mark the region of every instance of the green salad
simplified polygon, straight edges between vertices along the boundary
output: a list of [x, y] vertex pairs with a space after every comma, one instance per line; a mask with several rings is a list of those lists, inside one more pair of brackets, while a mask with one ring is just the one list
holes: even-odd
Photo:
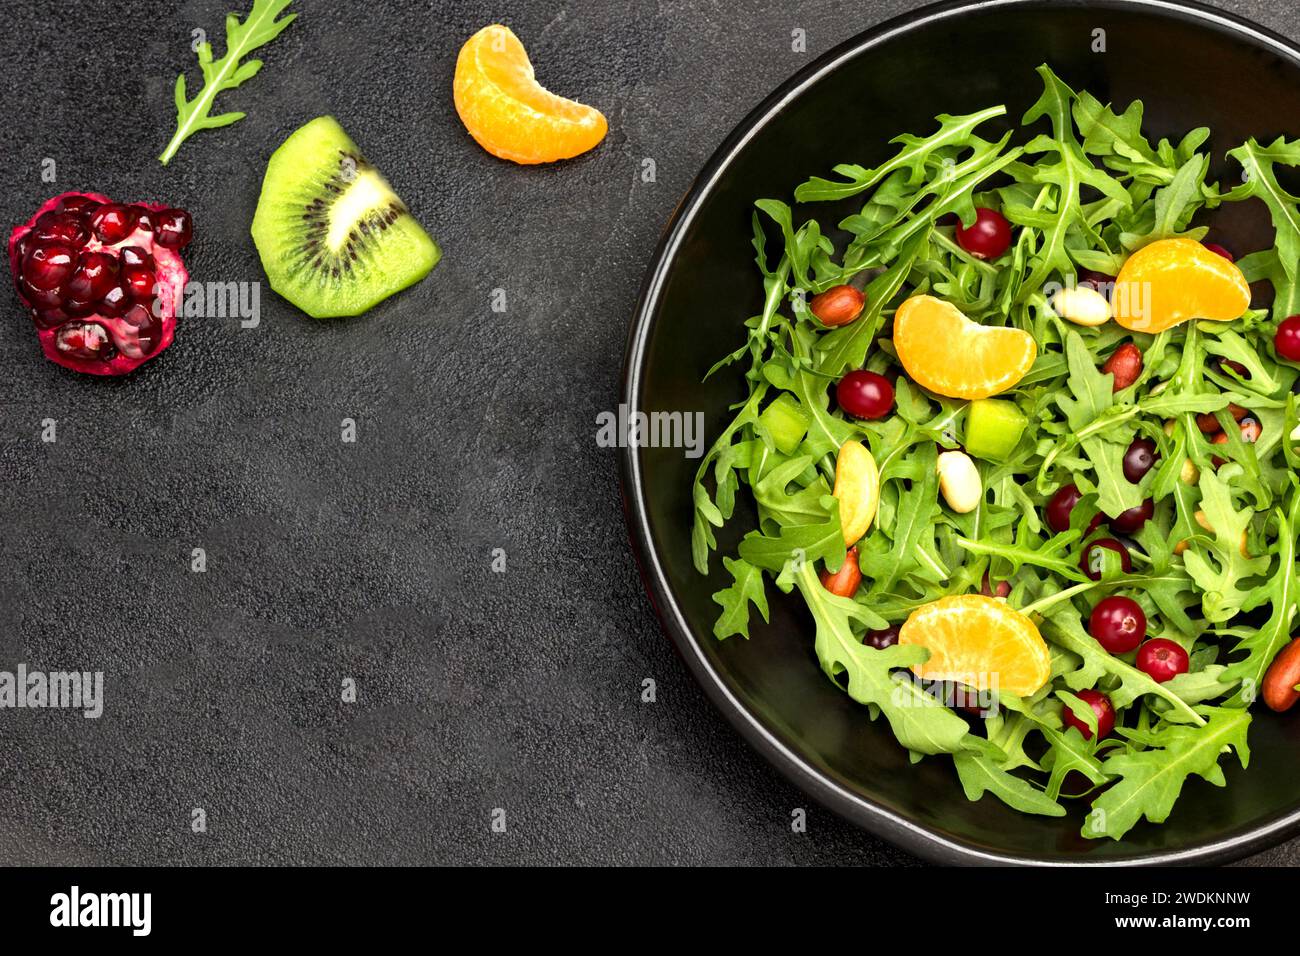
[[[1294, 391], [1300, 363], [1300, 200], [1283, 186], [1300, 162], [1300, 141], [1247, 142], [1228, 151], [1214, 182], [1206, 128], [1154, 143], [1144, 134], [1140, 101], [1121, 110], [1071, 88], [1043, 65], [1044, 92], [1016, 127], [1003, 107], [939, 118], [937, 131], [896, 137], [894, 155], [875, 169], [849, 164], [797, 186], [794, 202], [757, 200], [752, 239], [764, 296], [743, 343], [709, 371], [742, 367], [748, 393], [701, 462], [694, 486], [694, 566], [707, 575], [719, 530], [733, 520], [749, 531], [721, 561], [730, 583], [715, 594], [717, 639], [748, 635], [753, 613], [768, 619], [769, 584], [801, 595], [815, 627], [814, 652], [826, 676], [890, 729], [914, 761], [950, 758], [968, 799], [992, 795], [1021, 812], [1061, 817], [1076, 806], [1084, 837], [1120, 839], [1141, 821], [1164, 822], [1192, 776], [1225, 787], [1225, 769], [1249, 763], [1248, 732], [1257, 699], [1280, 712], [1300, 698], [1300, 646], [1290, 636], [1297, 605], [1296, 534], [1300, 532], [1300, 434]], [[1273, 246], [1244, 254], [1225, 225], [1254, 219]]]

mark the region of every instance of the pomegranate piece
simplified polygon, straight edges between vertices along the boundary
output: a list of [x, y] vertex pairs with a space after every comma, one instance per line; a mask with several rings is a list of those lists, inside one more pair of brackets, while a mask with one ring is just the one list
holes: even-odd
[[124, 375], [166, 349], [173, 342], [177, 311], [189, 276], [179, 252], [192, 238], [192, 219], [187, 211], [159, 204], [122, 204], [96, 193], [65, 193], [44, 203], [28, 222], [13, 229], [8, 246], [11, 271], [19, 298], [29, 310], [45, 356], [68, 369], [95, 375]]

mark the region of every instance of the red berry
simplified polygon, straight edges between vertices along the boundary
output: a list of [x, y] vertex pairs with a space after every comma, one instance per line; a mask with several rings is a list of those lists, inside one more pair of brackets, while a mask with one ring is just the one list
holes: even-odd
[[897, 644], [899, 639], [899, 629], [896, 625], [880, 630], [871, 630], [866, 632], [864, 639], [865, 644], [874, 648], [882, 650]]
[[1111, 529], [1122, 534], [1134, 534], [1154, 515], [1154, 503], [1152, 499], [1147, 499], [1139, 505], [1123, 512], [1119, 515], [1109, 519], [1107, 523]]
[[855, 370], [846, 374], [837, 385], [836, 396], [840, 408], [850, 415], [862, 419], [880, 419], [892, 410], [894, 399], [894, 388], [884, 376], [865, 370]]
[[1123, 458], [1123, 472], [1126, 479], [1132, 483], [1138, 483], [1154, 465], [1158, 457], [1156, 453], [1156, 444], [1153, 439], [1137, 437], [1130, 445]]
[[1046, 506], [1046, 519], [1049, 526], [1053, 531], [1060, 533], [1069, 530], [1071, 512], [1082, 496], [1079, 490], [1075, 484], [1071, 483], [1063, 486], [1055, 493]]
[[[1106, 738], [1114, 728], [1116, 717], [1114, 708], [1108, 696], [1096, 690], [1086, 689], [1075, 692], [1075, 696], [1092, 708], [1097, 722], [1097, 739]], [[1062, 717], [1067, 726], [1077, 728], [1086, 740], [1090, 740], [1094, 737], [1092, 731], [1085, 722], [1075, 715], [1070, 708], [1066, 707], [1063, 712]]]
[[1157, 638], [1145, 643], [1138, 652], [1136, 666], [1158, 683], [1164, 683], [1189, 670], [1189, 657], [1187, 651], [1177, 643], [1163, 638]]
[[1122, 573], [1128, 574], [1131, 570], [1131, 559], [1125, 546], [1117, 540], [1110, 538], [1102, 538], [1091, 543], [1084, 549], [1080, 562], [1080, 568], [1092, 581], [1100, 580], [1102, 567], [1102, 557], [1100, 553], [1102, 549], [1113, 551], [1119, 555]]
[[1006, 252], [1010, 246], [1012, 238], [1012, 226], [1008, 219], [995, 209], [979, 208], [974, 222], [969, 228], [958, 224], [956, 231], [956, 239], [960, 247], [978, 259], [996, 259]]
[[1204, 243], [1204, 248], [1226, 259], [1231, 262], [1235, 262], [1235, 257], [1232, 252], [1221, 245], [1213, 243]]
[[1093, 610], [1089, 622], [1089, 632], [1110, 654], [1124, 654], [1136, 649], [1146, 636], [1147, 620], [1141, 606], [1131, 598], [1114, 595], [1101, 600]]
[[1300, 362], [1300, 314], [1283, 320], [1277, 328], [1274, 341], [1276, 350], [1279, 356], [1291, 362]]

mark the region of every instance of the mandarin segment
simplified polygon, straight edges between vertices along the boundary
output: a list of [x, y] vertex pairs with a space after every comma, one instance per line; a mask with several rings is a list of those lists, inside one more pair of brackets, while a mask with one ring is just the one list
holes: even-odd
[[992, 690], [1020, 697], [1031, 696], [1050, 679], [1050, 653], [1036, 626], [1027, 616], [994, 598], [976, 594], [948, 596], [915, 609], [900, 629], [899, 643], [921, 646], [931, 651], [928, 661], [910, 668], [921, 679], [954, 681], [979, 690]]
[[948, 397], [973, 400], [991, 397], [1012, 388], [1030, 370], [1037, 355], [1037, 346], [1031, 334], [1015, 328], [983, 326], [971, 320], [952, 304], [928, 295], [916, 295], [903, 302], [895, 315], [893, 341], [899, 359], [912, 379], [930, 391]]
[[492, 155], [521, 164], [537, 164], [571, 158], [594, 148], [606, 135], [608, 124], [602, 112], [545, 90], [535, 78], [534, 69], [520, 40], [509, 28], [498, 24], [483, 28], [464, 43], [457, 60], [454, 82], [454, 101], [459, 116], [473, 138]]
[[1244, 274], [1234, 262], [1217, 254], [1196, 241], [1188, 238], [1173, 238], [1152, 242], [1129, 257], [1117, 278], [1113, 295], [1115, 320], [1120, 326], [1133, 331], [1155, 334], [1192, 319], [1230, 321], [1240, 318], [1250, 306], [1251, 292]]

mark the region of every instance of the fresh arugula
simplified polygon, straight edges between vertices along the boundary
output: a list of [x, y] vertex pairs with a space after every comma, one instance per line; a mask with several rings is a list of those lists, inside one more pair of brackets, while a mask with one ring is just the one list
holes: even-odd
[[[812, 652], [829, 678], [886, 723], [913, 758], [949, 753], [968, 799], [992, 794], [1016, 811], [1059, 818], [1072, 800], [1090, 799], [1083, 835], [1119, 839], [1142, 821], [1163, 822], [1192, 777], [1223, 785], [1219, 756], [1231, 750], [1246, 764], [1249, 706], [1272, 659], [1289, 642], [1300, 600], [1296, 539], [1300, 529], [1300, 452], [1289, 437], [1300, 425], [1295, 395], [1300, 368], [1278, 359], [1271, 342], [1277, 322], [1300, 311], [1300, 200], [1281, 185], [1300, 163], [1300, 141], [1248, 142], [1228, 153], [1246, 170], [1243, 185], [1225, 192], [1210, 179], [1209, 129], [1152, 142], [1144, 132], [1142, 102], [1118, 106], [1074, 90], [1044, 65], [1042, 94], [1010, 133], [1003, 106], [938, 119], [938, 129], [924, 136], [902, 135], [878, 165], [846, 163], [795, 188], [793, 199], [759, 199], [751, 221], [762, 306], [746, 323], [747, 340], [708, 373], [748, 360], [742, 376], [748, 390], [698, 467], [693, 492], [693, 560], [702, 574], [746, 487], [758, 518], [724, 561], [715, 636], [749, 635], [754, 613], [769, 620], [767, 582], [799, 596], [816, 626]], [[1276, 227], [1275, 245], [1239, 260], [1247, 281], [1272, 285], [1272, 310], [1252, 309], [1239, 322], [1188, 322], [1154, 336], [1067, 324], [1051, 308], [1052, 294], [1090, 268], [1115, 276], [1130, 253], [1161, 238], [1205, 236], [1211, 214], [1225, 203], [1259, 202]], [[945, 298], [979, 322], [1023, 328], [1040, 346], [1034, 368], [1001, 400], [1014, 402], [1030, 424], [1007, 460], [978, 463], [986, 494], [974, 511], [959, 515], [944, 506], [936, 474], [937, 454], [965, 444], [966, 403], [927, 393], [900, 373], [890, 337], [891, 316], [904, 298], [923, 293]], [[863, 632], [902, 624], [913, 611], [946, 595], [970, 593], [1006, 581], [1008, 602], [1036, 620], [1051, 652], [1051, 679], [1030, 699], [1009, 698], [972, 726], [908, 671], [929, 656], [913, 643], [879, 650], [863, 642]], [[836, 453], [844, 441], [865, 441], [880, 468], [879, 504], [872, 528], [856, 546], [862, 583], [851, 598], [832, 595], [817, 576], [847, 560], [833, 484]], [[1143, 606], [1150, 635], [1170, 638], [1190, 651], [1190, 671], [1162, 684], [1100, 646], [1085, 627], [1093, 605], [1110, 594], [1127, 594]], [[895, 381], [895, 414], [868, 423], [847, 417], [829, 399], [830, 385], [861, 367]], [[1105, 550], [1098, 582], [1080, 569], [1085, 547], [1102, 534], [1090, 521], [1098, 512], [1113, 517], [1150, 499], [1154, 514], [1130, 540], [1131, 571]], [[994, 263], [975, 258], [956, 242], [953, 217], [969, 225], [981, 205], [1000, 208], [1018, 230], [1010, 250]], [[828, 330], [811, 314], [808, 298], [844, 281], [863, 291], [868, 305], [855, 322]], [[779, 451], [759, 415], [781, 393], [808, 416], [799, 445]], [[1119, 713], [1115, 733], [1099, 742], [1064, 724], [1065, 713], [1097, 729], [1084, 689], [1106, 693]], [[1118, 391], [1103, 362], [1125, 340], [1139, 345], [1145, 364], [1136, 382]], [[1046, 502], [1066, 482], [1082, 493], [1066, 531], [1054, 532], [1043, 519]], [[1136, 482], [1124, 475], [1124, 455], [1138, 437], [1155, 443], [1157, 464]], [[830, 227], [797, 204], [848, 201], [862, 204]], [[1261, 425], [1257, 442], [1243, 442], [1231, 410], [1244, 407]], [[1197, 420], [1211, 415], [1227, 438], [1213, 446]]]
[[275, 39], [297, 17], [296, 13], [279, 17], [292, 0], [255, 0], [252, 9], [241, 23], [236, 13], [226, 17], [226, 52], [222, 58], [214, 61], [212, 47], [208, 41], [201, 42], [196, 49], [204, 86], [192, 100], [188, 98], [185, 74], [178, 75], [174, 89], [174, 96], [177, 113], [177, 130], [159, 158], [162, 164], [167, 165], [185, 141], [196, 132], [228, 126], [245, 117], [244, 112], [227, 112], [212, 117], [211, 112], [216, 96], [221, 92], [238, 87], [258, 73], [264, 63], [257, 59], [242, 61], [245, 56]]

